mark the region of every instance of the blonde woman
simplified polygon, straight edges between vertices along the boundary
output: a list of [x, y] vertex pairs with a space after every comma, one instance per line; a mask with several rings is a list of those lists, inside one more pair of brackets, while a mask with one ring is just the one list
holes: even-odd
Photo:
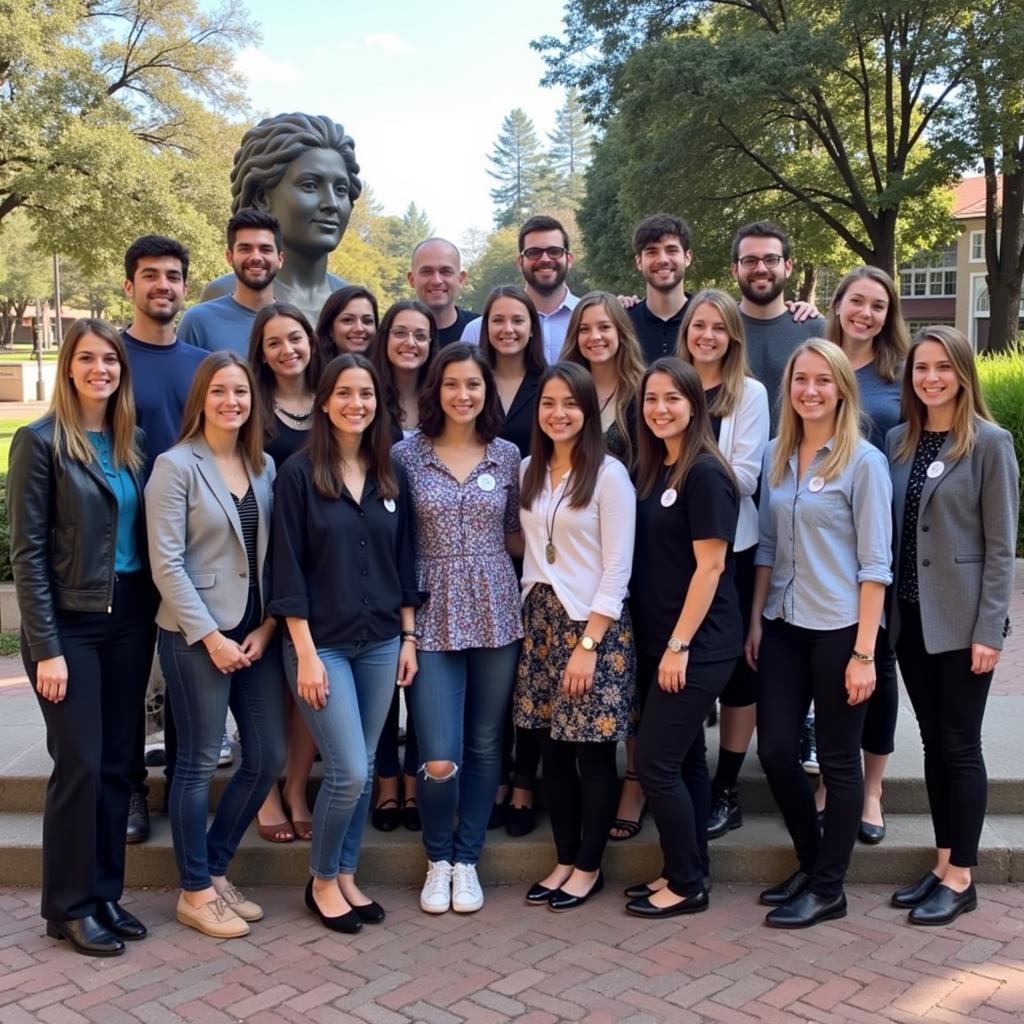
[[120, 905], [125, 867], [124, 840], [131, 784], [131, 767], [152, 656], [155, 596], [149, 576], [143, 513], [141, 431], [137, 431], [129, 365], [121, 336], [103, 320], [81, 319], [70, 327], [59, 352], [52, 405], [46, 416], [17, 430], [11, 446], [8, 492], [12, 565], [22, 625], [22, 658], [46, 723], [47, 747], [54, 764], [47, 792], [43, 822], [42, 913], [49, 936], [67, 941], [76, 952], [92, 956], [115, 956], [124, 952], [124, 939], [143, 939], [147, 929]]
[[[832, 342], [814, 339], [797, 348], [786, 365], [779, 434], [766, 450], [752, 613], [746, 645], [747, 662], [758, 671], [757, 731], [759, 756], [795, 847], [800, 867], [789, 879], [760, 893], [761, 903], [772, 906], [765, 923], [778, 928], [803, 928], [847, 914], [843, 883], [857, 832], [863, 800], [860, 743], [867, 701], [875, 687], [874, 653], [886, 587], [891, 581], [891, 486], [883, 455], [860, 435], [857, 383], [846, 355]], [[813, 794], [798, 758], [800, 727], [812, 699], [815, 703], [818, 757], [829, 795], [820, 832]]]
[[890, 633], [923, 740], [925, 777], [936, 842], [936, 865], [917, 882], [895, 892], [892, 904], [911, 909], [910, 924], [945, 925], [978, 905], [972, 878], [987, 801], [987, 780], [981, 745], [981, 726], [991, 681], [1007, 631], [1019, 508], [1019, 471], [1011, 435], [994, 423], [982, 396], [971, 348], [961, 333], [950, 327], [935, 325], [918, 333], [908, 357], [902, 383], [907, 422], [890, 431], [886, 445], [893, 480], [896, 538]]
[[[768, 444], [770, 419], [767, 391], [749, 370], [742, 316], [735, 300], [722, 290], [710, 289], [699, 292], [689, 303], [680, 328], [679, 356], [695, 368], [708, 405], [710, 424], [720, 450], [736, 477], [740, 500], [734, 547], [736, 583], [745, 633], [749, 626], [758, 533], [757, 509], [752, 498], [758, 488], [764, 452]], [[721, 706], [718, 767], [712, 784], [712, 803], [707, 829], [709, 840], [742, 826], [737, 779], [756, 725], [756, 677], [744, 660], [740, 658], [718, 700]]]

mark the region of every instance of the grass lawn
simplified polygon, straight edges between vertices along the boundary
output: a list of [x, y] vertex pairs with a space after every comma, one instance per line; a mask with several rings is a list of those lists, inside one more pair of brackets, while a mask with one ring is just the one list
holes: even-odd
[[[0, 363], [14, 363], [30, 361], [34, 362], [31, 346], [18, 346], [12, 350], [0, 350]], [[52, 362], [56, 361], [58, 353], [56, 349], [43, 352], [43, 362]]]
[[30, 417], [23, 419], [0, 419], [0, 472], [6, 473], [8, 468], [8, 457], [10, 445], [14, 434], [17, 428], [31, 421]]

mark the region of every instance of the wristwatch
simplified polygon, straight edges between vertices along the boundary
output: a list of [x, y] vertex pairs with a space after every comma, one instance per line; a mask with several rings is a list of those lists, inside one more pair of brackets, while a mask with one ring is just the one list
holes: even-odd
[[874, 663], [875, 659], [874, 655], [866, 653], [860, 652], [855, 649], [851, 653], [851, 658], [860, 662], [868, 664]]
[[686, 643], [675, 637], [671, 637], [667, 643], [667, 648], [674, 653], [683, 653], [688, 652], [690, 648], [690, 644]]
[[589, 652], [597, 650], [598, 643], [595, 639], [588, 635], [584, 634], [580, 641], [580, 646], [585, 650]]

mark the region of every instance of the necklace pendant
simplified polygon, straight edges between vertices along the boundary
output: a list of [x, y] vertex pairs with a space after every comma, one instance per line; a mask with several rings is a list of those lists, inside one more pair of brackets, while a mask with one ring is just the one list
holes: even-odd
[[546, 545], [545, 552], [546, 561], [550, 564], [554, 564], [556, 560], [556, 550], [553, 543], [550, 542]]

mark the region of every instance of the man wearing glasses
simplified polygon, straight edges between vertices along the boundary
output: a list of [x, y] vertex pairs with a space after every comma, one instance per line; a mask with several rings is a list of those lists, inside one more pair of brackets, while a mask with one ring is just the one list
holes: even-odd
[[[528, 219], [519, 230], [517, 263], [525, 283], [525, 291], [536, 307], [542, 324], [545, 357], [549, 364], [556, 362], [562, 347], [572, 312], [579, 300], [567, 288], [565, 281], [573, 262], [567, 231], [557, 219], [547, 216], [535, 216]], [[462, 342], [479, 344], [481, 322], [479, 318], [467, 326], [462, 335]]]
[[779, 387], [785, 365], [792, 352], [807, 339], [821, 335], [824, 325], [811, 306], [811, 318], [796, 322], [797, 306], [790, 310], [783, 291], [793, 269], [789, 238], [781, 228], [767, 220], [745, 224], [736, 233], [733, 240], [731, 271], [741, 293], [740, 307], [745, 329], [748, 361], [754, 375], [768, 390], [772, 435], [776, 433], [779, 407]]

